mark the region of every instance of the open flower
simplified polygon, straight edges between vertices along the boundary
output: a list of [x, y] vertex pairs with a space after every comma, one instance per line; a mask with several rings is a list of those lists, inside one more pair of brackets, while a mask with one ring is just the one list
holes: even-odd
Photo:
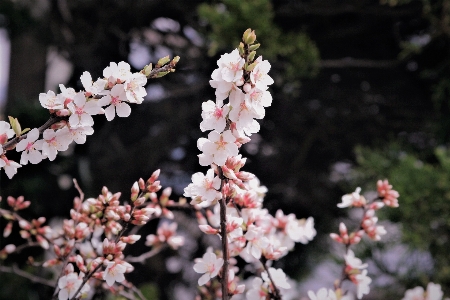
[[123, 265], [115, 262], [113, 261], [108, 261], [107, 263], [107, 267], [104, 272], [103, 274], [103, 278], [109, 286], [111, 286], [116, 282], [121, 282], [125, 280], [124, 273], [125, 273], [127, 268]]
[[204, 152], [199, 155], [199, 161], [200, 165], [205, 166], [211, 165], [213, 162], [219, 166], [223, 166], [229, 156], [238, 156], [238, 148], [235, 142], [236, 139], [233, 135], [230, 130], [228, 130], [221, 133], [215, 131], [211, 131], [208, 136], [208, 139], [202, 138], [199, 139], [197, 145], [200, 151]]
[[199, 278], [198, 283], [201, 286], [207, 283], [208, 281], [216, 276], [220, 270], [224, 262], [223, 258], [217, 258], [215, 254], [211, 252], [206, 252], [202, 258], [196, 258], [195, 260], [194, 271], [198, 273], [205, 273]]

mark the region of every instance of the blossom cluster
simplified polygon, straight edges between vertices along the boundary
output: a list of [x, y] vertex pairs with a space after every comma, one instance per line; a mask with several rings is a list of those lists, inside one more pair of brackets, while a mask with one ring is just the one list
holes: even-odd
[[361, 193], [361, 188], [358, 187], [354, 192], [341, 197], [342, 202], [336, 205], [340, 208], [359, 208], [363, 210], [362, 219], [359, 226], [355, 231], [349, 233], [345, 224], [341, 222], [339, 226], [339, 234], [331, 232], [330, 237], [335, 241], [344, 245], [347, 252], [344, 256], [345, 262], [343, 272], [343, 276], [335, 285], [335, 291], [331, 290], [321, 289], [315, 294], [312, 290], [308, 294], [311, 300], [320, 299], [347, 299], [341, 288], [342, 281], [347, 280], [355, 284], [357, 297], [359, 299], [370, 292], [370, 288], [371, 278], [367, 276], [367, 269], [368, 265], [355, 256], [354, 252], [349, 248], [359, 243], [364, 235], [372, 240], [379, 241], [382, 235], [387, 234], [384, 226], [377, 224], [378, 220], [375, 213], [384, 206], [393, 207], [399, 207], [398, 201], [399, 193], [393, 189], [387, 180], [379, 180], [377, 183], [377, 198], [369, 202]]
[[[208, 100], [202, 104], [202, 121], [199, 128], [203, 131], [210, 131], [207, 138], [200, 138], [197, 143], [198, 149], [202, 152], [199, 156], [199, 165], [211, 167], [206, 174], [199, 172], [192, 175], [192, 182], [184, 189], [184, 196], [191, 198], [191, 203], [197, 210], [197, 216], [200, 230], [207, 234], [219, 235], [226, 245], [216, 254], [208, 251], [194, 266], [194, 271], [203, 274], [197, 283], [201, 286], [207, 284], [211, 285], [210, 280], [220, 274], [222, 285], [228, 286], [221, 291], [230, 296], [243, 293], [246, 286], [238, 283], [239, 279], [236, 275], [239, 270], [233, 257], [240, 256], [243, 260], [260, 268], [267, 260], [277, 260], [292, 250], [296, 242], [307, 243], [315, 236], [314, 222], [312, 218], [298, 220], [294, 214], [285, 215], [280, 209], [273, 217], [262, 205], [267, 188], [260, 186], [259, 181], [254, 174], [241, 170], [247, 161], [239, 152], [240, 147], [251, 140], [251, 135], [259, 131], [260, 127], [256, 119], [262, 119], [265, 114], [265, 108], [271, 105], [272, 97], [267, 87], [275, 82], [268, 74], [271, 64], [260, 56], [255, 58], [259, 44], [255, 44], [256, 37], [253, 31], [247, 30], [239, 47], [231, 52], [221, 56], [217, 63], [218, 67], [211, 75], [210, 85], [215, 89], [216, 101]], [[260, 299], [253, 296], [257, 294], [264, 298], [279, 294], [278, 287], [290, 288], [282, 269], [271, 268], [261, 273], [264, 284], [255, 284], [259, 289], [250, 288], [246, 295], [247, 299]], [[204, 289], [206, 294], [212, 289]]]
[[[90, 73], [86, 71], [80, 77], [84, 90], [78, 91], [60, 84], [60, 93], [56, 93], [50, 90], [46, 93], [40, 93], [39, 98], [40, 105], [49, 110], [51, 117], [49, 121], [39, 128], [34, 128], [25, 134], [26, 130], [22, 131], [18, 120], [10, 117], [10, 123], [0, 120], [0, 170], [2, 167], [10, 179], [17, 173], [17, 169], [29, 163], [36, 164], [47, 158], [51, 161], [55, 159], [58, 152], [67, 150], [71, 143], [84, 144], [88, 135], [92, 135], [94, 131], [93, 127], [94, 123], [92, 115], [103, 114], [109, 122], [116, 117], [128, 117], [131, 113], [131, 108], [129, 104], [141, 104], [147, 94], [145, 86], [152, 70], [151, 64], [139, 72], [132, 72], [129, 64], [122, 61], [117, 64], [113, 62], [103, 70], [103, 77], [94, 81]], [[21, 153], [20, 164], [7, 158], [6, 152], [14, 148]], [[158, 62], [157, 68], [170, 61], [167, 56]], [[169, 70], [178, 62], [178, 56], [167, 65]], [[166, 72], [155, 73], [162, 77]]]
[[22, 247], [39, 246], [52, 252], [53, 256], [40, 264], [44, 267], [49, 268], [62, 267], [63, 271], [57, 280], [56, 291], [60, 300], [86, 295], [95, 284], [96, 280], [101, 280], [105, 282], [104, 288], [118, 293], [125, 288], [132, 287], [131, 283], [127, 282], [124, 274], [132, 272], [134, 268], [129, 262], [142, 262], [153, 254], [164, 245], [176, 249], [184, 244], [184, 238], [176, 234], [177, 227], [163, 223], [157, 230], [157, 235], [150, 234], [146, 237], [147, 245], [153, 250], [139, 257], [125, 257], [124, 252], [128, 246], [137, 242], [142, 236], [126, 230], [132, 227], [138, 229], [150, 220], [164, 216], [168, 220], [173, 217], [173, 213], [168, 213], [169, 209], [175, 202], [169, 199], [171, 192], [170, 188], [164, 189], [159, 197], [156, 193], [162, 189], [158, 178], [160, 171], [156, 170], [147, 181], [141, 179], [132, 185], [130, 202], [121, 204], [120, 198], [121, 193], [111, 193], [105, 186], [98, 198], [89, 198], [84, 200], [82, 196], [75, 198], [70, 214], [70, 218], [62, 221], [61, 227], [45, 225], [46, 219], [42, 217], [29, 222], [19, 216], [18, 212], [28, 207], [30, 202], [21, 197], [16, 198], [8, 197], [7, 203], [11, 210], [0, 209], [0, 216], [8, 220], [8, 225], [4, 228], [3, 236], [7, 237], [11, 232], [13, 224], [17, 222], [20, 228], [20, 235], [27, 242], [17, 247], [12, 244], [7, 245], [0, 252], [0, 258], [4, 259]]

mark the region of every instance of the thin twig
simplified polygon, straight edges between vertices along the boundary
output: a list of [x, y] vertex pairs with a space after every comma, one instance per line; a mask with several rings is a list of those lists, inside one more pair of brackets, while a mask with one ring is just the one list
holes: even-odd
[[140, 255], [140, 256], [135, 257], [133, 256], [127, 256], [125, 259], [125, 261], [132, 263], [132, 262], [137, 263], [144, 263], [145, 260], [150, 258], [154, 256], [160, 252], [168, 246], [164, 245], [161, 245], [163, 246], [157, 247], [155, 248], [150, 251]]
[[52, 281], [41, 278], [33, 275], [29, 273], [22, 270], [15, 265], [11, 267], [3, 266], [0, 265], [0, 272], [15, 274], [27, 279], [28, 279], [33, 282], [42, 284], [47, 286], [54, 287], [56, 283]]
[[266, 265], [265, 260], [264, 262], [262, 258], [261, 260], [260, 260], [265, 270], [268, 275], [268, 277], [270, 280], [272, 284], [273, 288], [272, 290], [273, 294], [274, 300], [281, 300], [282, 298], [279, 290], [275, 284], [275, 283]]

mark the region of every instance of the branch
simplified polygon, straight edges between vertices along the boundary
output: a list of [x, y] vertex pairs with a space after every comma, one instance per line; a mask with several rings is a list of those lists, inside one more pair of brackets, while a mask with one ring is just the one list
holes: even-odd
[[[222, 199], [219, 200], [220, 208], [220, 229], [221, 227], [220, 233], [222, 244], [222, 250], [224, 262], [222, 269], [222, 300], [229, 300], [228, 293], [228, 267], [229, 269], [228, 262], [228, 245], [226, 227], [226, 197], [222, 195]], [[221, 192], [226, 179], [223, 174], [222, 168], [218, 168], [219, 173], [219, 177], [221, 180], [220, 192]]]
[[164, 245], [161, 245], [163, 246], [157, 247], [155, 248], [150, 251], [145, 253], [141, 255], [136, 257], [132, 256], [127, 256], [124, 260], [128, 262], [140, 263], [144, 263], [146, 259], [148, 259], [154, 256], [160, 252], [168, 246]]
[[[67, 116], [59, 117], [61, 116], [51, 115], [50, 119], [46, 121], [43, 125], [38, 128], [39, 134], [41, 135], [45, 130], [49, 128], [53, 125], [61, 121], [65, 120], [67, 121], [69, 117]], [[19, 142], [27, 137], [27, 134], [22, 134], [24, 135], [17, 136], [9, 141], [3, 145], [4, 152], [14, 149], [14, 148], [18, 142]]]
[[15, 265], [11, 267], [3, 266], [0, 265], [0, 272], [15, 274], [27, 279], [28, 279], [33, 282], [42, 284], [48, 286], [53, 287], [55, 286], [55, 282], [44, 279], [33, 275], [20, 269]]
[[282, 300], [282, 298], [279, 290], [275, 284], [275, 283], [266, 265], [266, 264], [262, 257], [261, 260], [260, 260], [265, 270], [268, 275], [268, 279], [269, 278], [271, 282], [273, 287], [272, 291], [273, 293], [274, 300]]
[[337, 59], [331, 60], [321, 60], [319, 64], [320, 68], [370, 68], [387, 69], [395, 67], [400, 63], [396, 60], [380, 60], [360, 59], [356, 59], [348, 57], [348, 58]]

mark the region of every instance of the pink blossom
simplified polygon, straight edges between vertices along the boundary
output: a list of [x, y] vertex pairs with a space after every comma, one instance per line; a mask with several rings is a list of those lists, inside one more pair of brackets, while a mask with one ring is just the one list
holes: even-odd
[[[281, 268], [277, 269], [271, 267], [268, 270], [276, 286], [279, 287], [283, 288], [288, 289], [290, 288], [290, 284], [287, 282], [287, 278], [285, 273], [284, 272]], [[261, 275], [262, 278], [266, 283], [271, 284], [271, 281], [267, 273], [268, 272], [262, 272]]]
[[38, 140], [40, 134], [37, 128], [33, 128], [27, 135], [26, 138], [20, 141], [16, 146], [16, 152], [22, 152], [20, 163], [24, 165], [28, 164], [28, 161], [34, 164], [41, 162], [44, 157], [40, 151], [38, 151], [42, 149], [43, 140]]
[[328, 290], [325, 288], [320, 288], [317, 293], [315, 293], [312, 291], [308, 291], [308, 295], [311, 300], [338, 300], [334, 291], [330, 289]]
[[82, 93], [78, 93], [74, 98], [73, 102], [69, 103], [67, 106], [72, 114], [69, 118], [69, 123], [72, 128], [87, 126], [92, 126], [94, 123], [93, 119], [91, 115], [99, 114], [103, 113], [103, 109], [99, 106], [98, 101], [94, 100], [86, 101], [86, 96]]
[[234, 143], [236, 139], [233, 135], [230, 130], [228, 130], [221, 133], [215, 131], [211, 131], [208, 136], [208, 139], [202, 138], [199, 139], [197, 145], [202, 154], [198, 155], [199, 159], [200, 165], [205, 166], [212, 165], [210, 164], [214, 163], [219, 166], [224, 165], [228, 157], [238, 155], [238, 146]]
[[195, 272], [200, 273], [200, 274], [205, 273], [198, 279], [198, 284], [201, 286], [207, 283], [208, 281], [216, 276], [220, 270], [224, 262], [223, 258], [217, 258], [215, 254], [211, 252], [206, 252], [202, 258], [196, 258], [195, 261], [196, 262], [193, 267]]
[[113, 261], [108, 261], [107, 263], [107, 267], [104, 272], [103, 274], [103, 278], [109, 286], [111, 286], [116, 282], [121, 282], [125, 280], [125, 278], [124, 274], [126, 271], [126, 266], [122, 264], [117, 263]]
[[46, 93], [40, 93], [39, 98], [39, 100], [41, 104], [44, 108], [53, 110], [62, 109], [64, 108], [64, 98], [56, 95], [53, 91], [50, 90]]
[[147, 82], [147, 79], [145, 75], [141, 73], [132, 73], [127, 79], [124, 84], [124, 88], [126, 92], [126, 96], [129, 102], [131, 103], [135, 103], [139, 104], [143, 102], [143, 97], [147, 95], [147, 93], [144, 87]]
[[50, 161], [53, 161], [56, 157], [58, 151], [66, 151], [69, 145], [72, 141], [71, 137], [68, 133], [67, 127], [65, 127], [57, 131], [50, 129], [46, 129], [43, 133], [43, 138], [42, 153], [48, 157]]
[[8, 178], [10, 179], [17, 173], [17, 169], [21, 167], [22, 166], [18, 163], [14, 161], [10, 160], [7, 159], [6, 156], [2, 156], [1, 158], [0, 156], [0, 168], [3, 167]]
[[262, 60], [261, 56], [256, 60], [258, 63], [256, 66], [252, 71], [250, 75], [251, 82], [260, 90], [263, 91], [267, 90], [268, 86], [274, 83], [273, 79], [268, 75], [268, 73], [271, 67], [270, 63], [266, 60]]
[[119, 117], [128, 117], [131, 113], [131, 107], [127, 103], [123, 102], [128, 100], [126, 94], [123, 83], [114, 85], [109, 94], [108, 94], [99, 100], [99, 105], [104, 106], [109, 105], [105, 110], [105, 115], [108, 121], [110, 121], [114, 119], [116, 112]]
[[360, 207], [366, 204], [366, 199], [361, 194], [360, 196], [361, 188], [358, 187], [353, 193], [342, 196], [342, 203], [337, 204], [338, 208], [353, 207]]
[[60, 300], [64, 300], [73, 298], [75, 296], [75, 292], [78, 290], [81, 285], [83, 281], [77, 274], [72, 272], [59, 278], [58, 282], [58, 286], [60, 290], [58, 294], [58, 299]]
[[198, 172], [192, 175], [192, 183], [187, 186], [184, 190], [184, 197], [192, 197], [191, 205], [198, 204], [205, 207], [211, 205], [213, 201], [218, 200], [222, 197], [221, 193], [217, 190], [220, 188], [221, 181], [219, 177], [214, 175], [214, 169], [209, 169], [205, 176], [202, 172]]
[[82, 83], [85, 90], [88, 94], [87, 96], [91, 95], [95, 95], [102, 94], [105, 90], [106, 84], [107, 86], [107, 81], [99, 78], [97, 81], [93, 82], [91, 74], [86, 71], [81, 75], [80, 79]]
[[203, 132], [207, 130], [215, 130], [222, 133], [225, 128], [226, 124], [226, 118], [230, 109], [227, 105], [223, 106], [219, 106], [209, 99], [207, 102], [202, 103], [202, 116], [203, 120], [200, 124], [200, 128]]

